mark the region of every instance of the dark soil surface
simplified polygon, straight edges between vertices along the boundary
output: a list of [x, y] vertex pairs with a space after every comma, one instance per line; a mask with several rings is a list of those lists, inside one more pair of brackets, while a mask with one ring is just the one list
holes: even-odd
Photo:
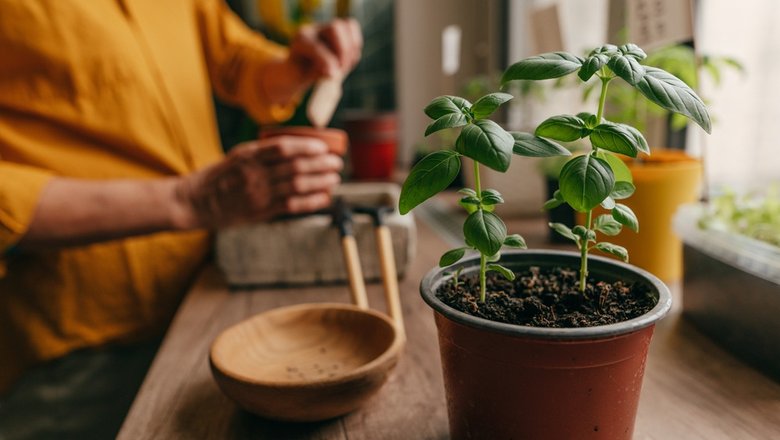
[[450, 306], [471, 315], [499, 322], [538, 327], [556, 327], [560, 328], [587, 327], [622, 322], [644, 314], [655, 306], [657, 300], [652, 296], [649, 286], [642, 284], [629, 285], [619, 281], [613, 283], [588, 279], [584, 296], [579, 292], [579, 272], [566, 268], [548, 268], [530, 267], [527, 271], [516, 273], [515, 281], [509, 281], [494, 272], [487, 273], [487, 294], [485, 303], [479, 302], [479, 285], [478, 276], [461, 276], [456, 290], [453, 282], [444, 283], [435, 295]]

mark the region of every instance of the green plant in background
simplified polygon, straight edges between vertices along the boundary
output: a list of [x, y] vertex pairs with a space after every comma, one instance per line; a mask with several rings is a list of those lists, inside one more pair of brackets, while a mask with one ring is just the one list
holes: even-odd
[[[645, 52], [633, 43], [620, 46], [606, 45], [594, 49], [586, 58], [563, 52], [546, 53], [521, 60], [508, 68], [502, 78], [502, 84], [517, 80], [543, 80], [560, 78], [575, 72], [582, 82], [586, 82], [596, 75], [601, 86], [597, 112], [554, 116], [542, 122], [535, 130], [536, 138], [568, 142], [588, 138], [591, 145], [591, 152], [573, 158], [564, 165], [559, 176], [560, 189], [556, 191], [553, 198], [545, 203], [545, 208], [550, 209], [565, 203], [575, 210], [586, 214], [586, 223], [572, 228], [556, 223], [549, 225], [556, 231], [575, 242], [581, 254], [580, 279], [580, 291], [584, 293], [588, 271], [587, 253], [594, 248], [628, 261], [627, 249], [608, 242], [597, 241], [597, 232], [609, 236], [619, 235], [624, 225], [638, 233], [639, 223], [631, 209], [617, 201], [630, 197], [635, 190], [630, 170], [616, 154], [634, 157], [641, 151], [649, 154], [648, 145], [640, 131], [629, 125], [608, 121], [603, 117], [609, 83], [616, 78], [620, 78], [651, 101], [669, 111], [681, 114], [693, 120], [709, 133], [711, 129], [710, 119], [706, 106], [691, 88], [675, 76], [657, 67], [645, 66], [640, 63], [646, 58]], [[593, 210], [600, 205], [611, 212], [593, 219]]]
[[[742, 64], [734, 58], [722, 56], [702, 55], [698, 59], [692, 47], [685, 45], [677, 44], [664, 47], [651, 52], [643, 62], [644, 65], [659, 68], [677, 77], [693, 89], [698, 89], [699, 83], [699, 72], [707, 74], [716, 86], [720, 84], [722, 71], [727, 68], [740, 72], [744, 71]], [[605, 116], [614, 122], [632, 124], [641, 131], [645, 130], [647, 116], [668, 117], [670, 112], [664, 108], [652, 102], [640, 98], [641, 91], [625, 83], [619, 83], [612, 86], [605, 108]], [[682, 129], [688, 124], [688, 119], [682, 114], [671, 112], [670, 122], [670, 128], [676, 132]], [[587, 83], [583, 91], [583, 100], [587, 101], [599, 87], [599, 81]]]
[[508, 235], [506, 225], [493, 211], [496, 204], [504, 203], [501, 195], [496, 189], [482, 189], [480, 179], [480, 164], [502, 173], [508, 170], [513, 154], [531, 157], [543, 157], [570, 154], [568, 150], [555, 143], [529, 133], [510, 133], [488, 118], [503, 104], [512, 99], [512, 95], [505, 93], [490, 93], [476, 100], [473, 104], [464, 98], [455, 96], [441, 96], [433, 99], [424, 111], [433, 121], [424, 132], [426, 136], [441, 130], [456, 128], [461, 130], [454, 142], [455, 150], [444, 149], [430, 153], [414, 166], [403, 185], [399, 203], [399, 212], [406, 214], [418, 205], [448, 187], [460, 172], [462, 155], [474, 160], [474, 188], [464, 188], [459, 191], [463, 196], [459, 203], [468, 214], [463, 226], [465, 246], [450, 250], [442, 256], [439, 263], [441, 267], [452, 265], [464, 257], [467, 251], [474, 250], [480, 254], [480, 300], [484, 303], [486, 292], [486, 272], [495, 271], [510, 280], [514, 279], [514, 272], [498, 264], [501, 247], [526, 248], [524, 239], [518, 234]]
[[743, 235], [780, 247], [780, 183], [771, 186], [762, 192], [748, 193], [742, 196], [733, 191], [728, 191], [710, 201], [707, 211], [699, 221], [699, 226], [704, 229], [727, 231]]

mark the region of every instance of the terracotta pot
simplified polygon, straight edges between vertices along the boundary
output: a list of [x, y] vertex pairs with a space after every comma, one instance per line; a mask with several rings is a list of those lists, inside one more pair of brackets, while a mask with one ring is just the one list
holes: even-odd
[[337, 155], [342, 156], [346, 153], [348, 144], [348, 138], [346, 132], [340, 129], [328, 128], [319, 128], [304, 126], [269, 126], [262, 128], [259, 135], [260, 139], [264, 139], [277, 136], [292, 136], [311, 137], [319, 139], [325, 142], [328, 146], [330, 152]]
[[350, 157], [352, 168], [352, 179], [357, 180], [388, 180], [392, 178], [395, 168], [397, 137], [397, 119], [394, 113], [373, 115], [351, 116], [345, 120], [344, 126], [349, 136], [351, 147]]
[[[638, 268], [601, 257], [593, 257], [589, 260], [591, 276], [597, 279], [647, 283], [658, 297], [657, 305], [646, 314], [623, 323], [585, 328], [539, 328], [500, 323], [472, 316], [451, 308], [434, 296], [440, 285], [450, 281], [453, 267], [433, 269], [421, 282], [422, 298], [433, 308], [439, 339], [448, 406], [450, 433], [453, 439], [543, 439], [548, 440], [631, 439], [648, 348], [656, 321], [665, 315], [671, 305], [671, 297], [667, 287], [652, 275]], [[578, 267], [579, 255], [573, 252], [551, 251], [519, 251], [503, 253], [501, 264], [515, 270], [531, 266], [561, 266]], [[471, 258], [459, 263], [463, 274], [473, 274], [478, 270], [479, 258]]]
[[[653, 149], [652, 155], [644, 158], [643, 162], [629, 162], [636, 190], [630, 198], [619, 202], [630, 207], [640, 220], [640, 233], [638, 234], [626, 228], [618, 236], [608, 237], [608, 241], [624, 247], [628, 249], [631, 263], [652, 273], [668, 283], [680, 280], [682, 276], [682, 242], [672, 229], [672, 217], [681, 205], [697, 201], [700, 189], [702, 174], [702, 165], [700, 161], [678, 150]], [[580, 214], [578, 218], [579, 224], [584, 224], [584, 215]], [[605, 211], [598, 209], [594, 216]]]

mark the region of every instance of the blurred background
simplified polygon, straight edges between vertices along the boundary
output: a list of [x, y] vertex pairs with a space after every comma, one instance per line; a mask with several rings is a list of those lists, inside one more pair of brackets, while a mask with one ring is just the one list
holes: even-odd
[[[536, 53], [559, 50], [581, 53], [604, 42], [633, 42], [648, 50], [650, 62], [671, 71], [694, 87], [709, 105], [715, 123], [712, 136], [703, 136], [700, 129], [643, 104], [627, 114], [611, 114], [610, 119], [633, 123], [645, 131], [651, 146], [683, 149], [704, 162], [705, 188], [745, 188], [760, 186], [780, 176], [772, 125], [780, 116], [780, 85], [770, 77], [779, 68], [780, 30], [775, 24], [780, 15], [780, 4], [771, 0], [751, 0], [740, 2], [671, 0], [424, 0], [230, 0], [231, 6], [250, 24], [281, 43], [302, 23], [348, 15], [357, 18], [363, 25], [366, 42], [362, 63], [346, 81], [344, 98], [332, 125], [349, 129], [353, 150], [374, 147], [372, 156], [391, 163], [353, 167], [356, 179], [396, 179], [422, 154], [450, 143], [454, 137], [423, 138], [428, 121], [421, 111], [431, 98], [444, 94], [457, 94], [473, 98], [498, 89], [497, 76], [511, 63]], [[549, 85], [521, 86], [511, 106], [500, 118], [513, 130], [527, 130], [551, 115], [572, 111], [573, 107], [592, 108], [593, 96], [588, 103], [579, 86], [551, 81]], [[506, 210], [520, 214], [535, 214], [545, 197], [542, 167], [532, 159], [517, 158], [509, 177], [523, 192], [510, 197]], [[224, 146], [253, 137], [257, 128], [237, 110], [221, 106], [219, 116]], [[290, 124], [306, 123], [300, 113]], [[369, 175], [361, 176], [358, 169], [371, 168]], [[626, 94], [615, 103], [633, 98]]]

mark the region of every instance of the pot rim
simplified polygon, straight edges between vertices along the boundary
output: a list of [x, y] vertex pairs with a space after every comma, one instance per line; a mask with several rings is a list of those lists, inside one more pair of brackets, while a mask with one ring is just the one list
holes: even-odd
[[[671, 294], [668, 288], [660, 279], [648, 272], [635, 266], [600, 256], [588, 256], [590, 275], [600, 275], [615, 279], [630, 277], [632, 281], [646, 282], [658, 295], [658, 302], [649, 312], [632, 319], [618, 323], [590, 327], [568, 328], [546, 328], [504, 323], [470, 315], [455, 309], [446, 304], [434, 294], [441, 283], [452, 277], [444, 274], [458, 268], [464, 268], [463, 274], [478, 270], [479, 260], [478, 255], [463, 260], [457, 264], [443, 268], [438, 267], [429, 271], [422, 280], [420, 286], [420, 293], [426, 303], [437, 312], [458, 323], [472, 327], [512, 336], [538, 339], [571, 340], [601, 339], [619, 336], [634, 332], [653, 325], [667, 314], [671, 307], [672, 301]], [[560, 266], [573, 266], [567, 261], [580, 260], [580, 254], [572, 251], [544, 250], [518, 250], [502, 252], [502, 263], [511, 265], [511, 260], [523, 261], [528, 260], [534, 261], [533, 265]]]

